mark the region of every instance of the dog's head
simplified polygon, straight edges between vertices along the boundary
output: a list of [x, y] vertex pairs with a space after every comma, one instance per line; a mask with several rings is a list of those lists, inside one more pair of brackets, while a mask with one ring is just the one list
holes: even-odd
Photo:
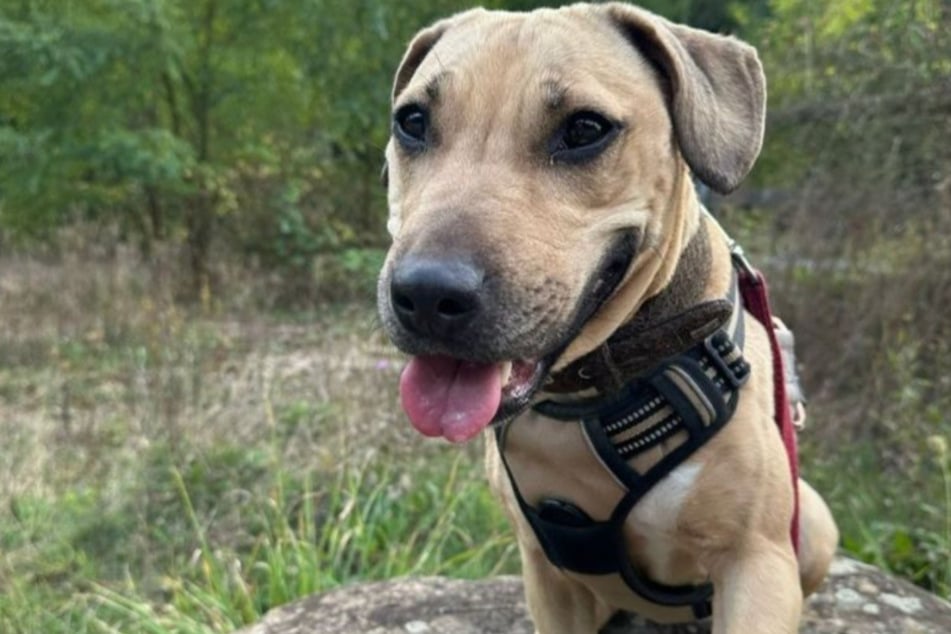
[[379, 283], [379, 310], [387, 333], [399, 348], [414, 356], [400, 381], [403, 404], [415, 426], [424, 433], [460, 441], [525, 408], [549, 372], [594, 349], [671, 279], [680, 251], [699, 218], [690, 171], [718, 191], [732, 190], [747, 173], [760, 149], [763, 130], [765, 90], [761, 66], [752, 48], [736, 40], [686, 28], [625, 4], [607, 4], [519, 14], [473, 10], [440, 22], [416, 35], [398, 68], [393, 89], [392, 137], [387, 148], [390, 249]]

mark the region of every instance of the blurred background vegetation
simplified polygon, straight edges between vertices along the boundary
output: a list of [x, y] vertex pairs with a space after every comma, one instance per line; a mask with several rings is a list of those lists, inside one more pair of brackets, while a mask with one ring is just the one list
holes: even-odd
[[[276, 604], [350, 580], [423, 573], [475, 576], [518, 569], [511, 537], [482, 484], [476, 447], [460, 450], [417, 440], [397, 411], [395, 386], [401, 359], [386, 344], [373, 318], [373, 283], [386, 243], [380, 170], [388, 129], [388, 85], [404, 46], [418, 27], [469, 5], [456, 0], [0, 0], [0, 511], [0, 630], [7, 632], [228, 632]], [[739, 192], [709, 205], [769, 273], [779, 314], [795, 329], [810, 403], [810, 426], [801, 436], [805, 475], [828, 497], [842, 528], [844, 549], [948, 597], [951, 590], [951, 318], [951, 4], [947, 0], [653, 0], [642, 4], [680, 22], [738, 35], [759, 47], [771, 86], [767, 142], [755, 172]], [[493, 8], [531, 9], [540, 1], [486, 1]]]

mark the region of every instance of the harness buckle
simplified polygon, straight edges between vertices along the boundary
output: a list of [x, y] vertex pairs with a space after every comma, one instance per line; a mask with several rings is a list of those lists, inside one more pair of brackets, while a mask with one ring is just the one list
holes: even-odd
[[735, 390], [745, 384], [749, 377], [750, 366], [741, 355], [734, 363], [735, 369], [727, 362], [725, 357], [732, 353], [736, 345], [722, 329], [704, 341], [704, 348], [711, 362], [720, 374], [730, 385]]
[[744, 250], [741, 245], [731, 238], [729, 241], [729, 248], [734, 267], [743, 275], [753, 282], [758, 283], [760, 278], [758, 272], [752, 265], [746, 256]]
[[588, 527], [594, 523], [590, 516], [579, 507], [569, 502], [556, 498], [545, 498], [538, 503], [538, 516], [545, 521], [558, 524], [569, 527], [578, 528]]

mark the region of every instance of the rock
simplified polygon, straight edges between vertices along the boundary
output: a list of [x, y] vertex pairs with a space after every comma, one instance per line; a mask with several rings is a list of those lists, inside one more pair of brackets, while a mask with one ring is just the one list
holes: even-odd
[[[344, 587], [273, 609], [258, 623], [235, 634], [532, 634], [534, 630], [527, 615], [520, 577], [505, 576], [478, 581], [455, 580], [441, 577], [407, 578]], [[841, 556], [834, 562], [829, 578], [819, 593], [810, 597], [805, 606], [800, 633], [805, 634], [862, 634], [866, 633], [911, 634], [945, 634], [951, 631], [951, 604], [906, 582], [887, 575], [875, 568]], [[601, 634], [703, 634], [710, 631], [708, 624], [667, 627], [653, 625], [633, 616], [621, 615], [603, 630]]]

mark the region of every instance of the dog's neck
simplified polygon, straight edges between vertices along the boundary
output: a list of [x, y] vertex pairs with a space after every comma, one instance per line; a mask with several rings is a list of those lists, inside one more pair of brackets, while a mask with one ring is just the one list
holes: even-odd
[[634, 317], [646, 301], [663, 291], [675, 274], [680, 257], [699, 225], [701, 210], [688, 167], [682, 161], [669, 192], [656, 196], [665, 201], [666, 208], [653, 210], [647, 226], [640, 228], [638, 254], [625, 277], [610, 296], [587, 321], [561, 354], [553, 367], [554, 372], [560, 372], [568, 364], [595, 351], [615, 332]]
[[682, 249], [667, 256], [675, 265], [659, 289], [639, 305], [627, 319], [593, 350], [554, 372], [544, 391], [549, 394], [610, 393], [616, 391], [631, 380], [648, 372], [666, 358], [685, 351], [714, 332], [730, 318], [733, 306], [725, 299], [732, 277], [732, 272], [726, 236], [713, 218], [703, 209], [692, 190], [692, 185], [686, 201], [689, 210], [678, 229], [691, 232], [689, 236], [680, 240]]

